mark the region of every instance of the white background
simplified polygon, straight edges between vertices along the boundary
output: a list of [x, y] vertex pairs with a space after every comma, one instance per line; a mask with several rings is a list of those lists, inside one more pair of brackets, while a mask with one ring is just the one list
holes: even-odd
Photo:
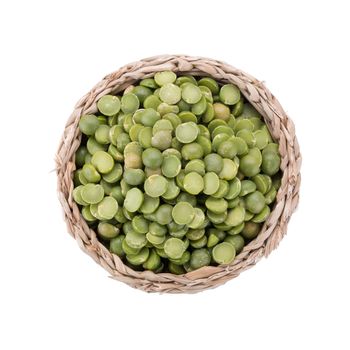
[[[105, 348], [136, 349], [320, 349], [349, 349], [350, 290], [349, 285], [350, 204], [349, 177], [349, 95], [350, 64], [349, 45], [350, 21], [346, 1], [151, 1], [2, 1], [0, 7], [0, 94], [1, 98], [0, 175], [1, 234], [0, 251], [0, 349], [101, 349]], [[195, 295], [149, 295], [108, 278], [106, 272], [81, 251], [67, 232], [56, 195], [56, 177], [54, 171], [54, 155], [66, 121], [76, 101], [104, 76], [129, 62], [162, 53], [183, 53], [221, 59], [265, 81], [295, 122], [303, 158], [301, 200], [298, 210], [292, 218], [287, 235], [270, 257], [224, 286]]]

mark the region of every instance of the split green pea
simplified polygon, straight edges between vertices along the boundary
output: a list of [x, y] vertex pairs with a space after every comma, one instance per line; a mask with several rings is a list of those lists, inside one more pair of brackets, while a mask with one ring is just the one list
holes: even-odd
[[257, 236], [273, 208], [281, 181], [279, 145], [274, 142], [262, 117], [242, 95], [235, 84], [222, 84], [209, 77], [198, 78], [187, 75], [178, 75], [171, 71], [162, 71], [127, 88], [118, 95], [109, 94], [98, 99], [96, 114], [81, 115], [79, 127], [84, 136], [75, 156], [77, 170], [75, 171], [73, 197], [88, 225], [95, 230], [100, 241], [132, 268], [180, 274], [210, 265], [230, 264], [243, 249], [245, 245]]

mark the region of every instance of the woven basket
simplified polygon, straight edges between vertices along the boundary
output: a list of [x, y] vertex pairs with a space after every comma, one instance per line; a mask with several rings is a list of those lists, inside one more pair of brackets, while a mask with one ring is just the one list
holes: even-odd
[[[108, 75], [78, 102], [66, 125], [56, 157], [58, 181], [58, 195], [64, 211], [64, 216], [69, 232], [77, 241], [82, 250], [108, 271], [112, 278], [126, 283], [135, 288], [150, 292], [185, 293], [193, 293], [218, 286], [237, 276], [243, 271], [255, 265], [263, 256], [267, 256], [276, 248], [286, 232], [289, 219], [298, 204], [299, 194], [301, 157], [293, 123], [288, 117], [277, 100], [261, 82], [249, 75], [223, 62], [211, 59], [198, 57], [165, 55], [145, 59], [125, 66], [113, 73]], [[88, 227], [72, 197], [73, 185], [73, 173], [75, 169], [75, 153], [80, 144], [81, 136], [78, 126], [80, 115], [97, 112], [96, 103], [103, 95], [120, 92], [130, 85], [144, 78], [153, 76], [157, 71], [171, 70], [178, 73], [189, 74], [200, 76], [209, 76], [223, 83], [232, 83], [238, 86], [245, 97], [262, 115], [275, 141], [279, 143], [279, 149], [281, 156], [282, 183], [278, 192], [275, 206], [257, 238], [249, 243], [230, 265], [212, 266], [205, 267], [182, 275], [175, 275], [168, 273], [162, 273], [156, 274], [150, 271], [139, 272], [131, 269], [122, 262], [119, 257], [111, 253], [98, 240], [95, 232]]]

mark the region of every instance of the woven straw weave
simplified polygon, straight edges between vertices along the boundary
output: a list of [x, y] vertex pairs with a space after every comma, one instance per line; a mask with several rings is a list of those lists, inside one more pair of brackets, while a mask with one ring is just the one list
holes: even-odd
[[[233, 278], [237, 277], [240, 273], [256, 264], [263, 256], [267, 256], [276, 248], [286, 232], [289, 219], [298, 204], [299, 194], [301, 157], [293, 123], [288, 117], [277, 100], [263, 84], [253, 77], [223, 62], [206, 58], [185, 56], [164, 55], [145, 59], [127, 65], [113, 73], [108, 75], [77, 103], [73, 112], [66, 124], [56, 157], [58, 184], [58, 195], [64, 211], [64, 216], [69, 232], [77, 241], [82, 250], [91, 256], [94, 260], [108, 271], [112, 278], [126, 283], [135, 288], [150, 292], [184, 293], [193, 293], [218, 286]], [[281, 186], [278, 192], [275, 206], [257, 238], [249, 243], [230, 265], [214, 266], [205, 267], [179, 276], [168, 273], [162, 273], [156, 274], [150, 271], [139, 272], [135, 271], [123, 264], [119, 257], [109, 252], [98, 240], [95, 232], [88, 227], [72, 197], [73, 185], [73, 173], [75, 169], [74, 156], [82, 138], [77, 124], [82, 114], [97, 112], [96, 102], [104, 95], [117, 93], [141, 79], [153, 76], [157, 71], [171, 70], [177, 73], [190, 74], [201, 76], [209, 76], [223, 83], [232, 83], [238, 86], [242, 93], [263, 116], [273, 137], [279, 144], [279, 149], [281, 156], [281, 169], [283, 173]]]

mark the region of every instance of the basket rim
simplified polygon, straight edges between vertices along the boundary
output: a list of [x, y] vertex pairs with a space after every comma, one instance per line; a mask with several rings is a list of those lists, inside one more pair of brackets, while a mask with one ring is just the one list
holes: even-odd
[[[289, 220], [297, 206], [299, 199], [301, 156], [293, 122], [287, 115], [277, 100], [261, 81], [234, 67], [221, 61], [208, 58], [183, 55], [161, 55], [140, 60], [126, 65], [106, 76], [79, 100], [66, 124], [56, 156], [57, 186], [58, 196], [62, 206], [67, 227], [69, 232], [77, 241], [82, 250], [90, 256], [110, 273], [112, 278], [126, 283], [135, 288], [150, 292], [192, 293], [218, 286], [237, 276], [245, 270], [253, 266], [264, 256], [268, 256], [277, 246], [286, 233]], [[88, 227], [72, 197], [75, 150], [80, 146], [81, 135], [78, 124], [81, 115], [97, 112], [96, 101], [105, 94], [120, 92], [131, 84], [145, 78], [153, 76], [157, 71], [171, 70], [177, 73], [209, 76], [222, 83], [231, 82], [238, 86], [241, 92], [263, 117], [274, 139], [279, 145], [279, 151], [281, 155], [282, 184], [277, 194], [275, 205], [268, 219], [264, 224], [258, 236], [247, 245], [231, 264], [225, 265], [203, 267], [197, 270], [181, 275], [176, 275], [169, 273], [155, 273], [151, 271], [136, 271], [126, 266], [117, 255], [110, 253], [106, 247], [99, 242], [94, 231]]]

